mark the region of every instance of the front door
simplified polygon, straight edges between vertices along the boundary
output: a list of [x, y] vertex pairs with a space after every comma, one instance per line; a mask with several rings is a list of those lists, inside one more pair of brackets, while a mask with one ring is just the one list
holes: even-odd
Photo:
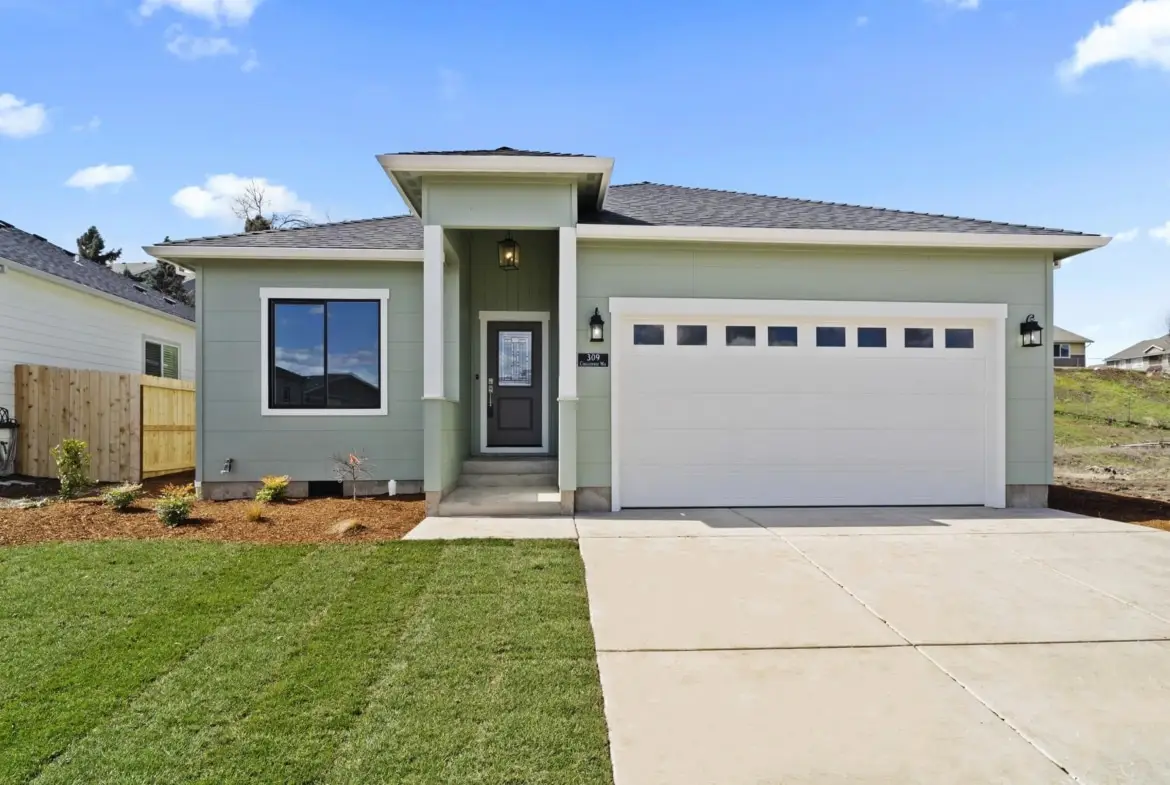
[[542, 324], [538, 322], [488, 321], [487, 325], [486, 432], [486, 447], [525, 448], [542, 449], [543, 369]]

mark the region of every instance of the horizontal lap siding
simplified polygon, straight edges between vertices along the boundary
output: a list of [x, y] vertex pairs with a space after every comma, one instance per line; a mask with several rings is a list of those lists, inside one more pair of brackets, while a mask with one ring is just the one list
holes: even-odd
[[[372, 479], [422, 480], [422, 271], [418, 263], [368, 264], [325, 262], [255, 264], [240, 261], [199, 271], [203, 314], [203, 413], [200, 430], [203, 441], [203, 481], [253, 481], [265, 474], [288, 474], [296, 480], [333, 480], [331, 456], [336, 453], [362, 452], [369, 458]], [[383, 326], [388, 366], [388, 414], [384, 416], [261, 416], [260, 289], [272, 287], [321, 288], [377, 288], [390, 290], [387, 324]], [[219, 470], [228, 457], [234, 460], [233, 473], [222, 476]]]
[[[1050, 480], [1051, 454], [1050, 349], [1023, 349], [1013, 328], [1030, 313], [1049, 325], [1050, 264], [1043, 254], [933, 254], [924, 252], [780, 250], [721, 246], [608, 246], [583, 244], [578, 252], [578, 351], [609, 351], [613, 320], [608, 312], [609, 297], [650, 297], [995, 303], [1007, 303], [1007, 483], [1012, 484], [1047, 484]], [[610, 378], [608, 369], [578, 369], [578, 484], [582, 487], [610, 486]], [[607, 321], [607, 343], [590, 343], [584, 327], [596, 306]]]
[[0, 407], [14, 409], [15, 395], [13, 366], [17, 364], [34, 364], [88, 370], [138, 374], [144, 372], [144, 339], [148, 337], [180, 345], [181, 378], [193, 381], [195, 374], [195, 324], [177, 321], [27, 274], [9, 268], [0, 278]]

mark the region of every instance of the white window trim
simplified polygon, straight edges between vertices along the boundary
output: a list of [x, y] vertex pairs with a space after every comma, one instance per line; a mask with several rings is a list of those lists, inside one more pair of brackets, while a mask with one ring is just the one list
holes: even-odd
[[[479, 399], [477, 403], [479, 410], [480, 451], [484, 454], [546, 454], [550, 453], [549, 432], [549, 374], [548, 359], [550, 354], [548, 342], [549, 334], [550, 312], [506, 311], [480, 311], [480, 367]], [[542, 431], [540, 447], [488, 447], [486, 410], [488, 357], [487, 324], [492, 321], [540, 322], [542, 335], [541, 347]]]
[[[920, 319], [979, 320], [989, 324], [990, 352], [986, 366], [988, 397], [986, 415], [987, 431], [984, 478], [984, 506], [1003, 509], [1006, 505], [1006, 333], [1007, 305], [995, 303], [910, 303], [888, 302], [749, 300], [687, 298], [616, 298], [609, 299], [609, 310], [613, 319], [610, 368], [611, 508], [615, 513], [621, 510], [621, 412], [619, 390], [622, 368], [626, 354], [639, 354], [635, 347], [625, 345], [624, 329], [634, 323], [655, 324], [691, 317], [741, 317], [759, 319], [782, 317], [824, 318], [828, 327], [833, 316], [851, 320], [867, 317]], [[926, 351], [953, 352], [962, 350], [912, 349], [905, 351], [920, 352]], [[641, 350], [662, 350], [657, 346], [640, 346]], [[764, 347], [743, 347], [749, 350], [768, 348]], [[670, 344], [670, 332], [667, 328], [667, 343]]]
[[[261, 370], [261, 416], [297, 417], [364, 416], [385, 416], [388, 412], [388, 304], [390, 296], [390, 289], [324, 288], [260, 288], [259, 293], [261, 305], [260, 311], [261, 329], [260, 364]], [[269, 374], [270, 360], [269, 356], [270, 334], [269, 315], [270, 301], [285, 299], [358, 300], [379, 300], [380, 388], [380, 407], [376, 409], [290, 409], [274, 408], [270, 406]]]
[[[171, 340], [162, 339], [144, 334], [142, 340], [142, 371], [143, 375], [148, 375], [146, 368], [146, 343], [154, 343], [160, 345], [160, 371], [162, 371], [164, 366], [162, 353], [165, 347], [170, 347], [175, 349], [177, 354], [177, 373], [176, 380], [182, 380], [182, 349], [181, 345]], [[167, 378], [161, 375], [153, 378]]]
[[1055, 344], [1056, 348], [1056, 352], [1053, 357], [1056, 359], [1067, 359], [1071, 357], [1071, 344], [1064, 342], [1059, 342]]

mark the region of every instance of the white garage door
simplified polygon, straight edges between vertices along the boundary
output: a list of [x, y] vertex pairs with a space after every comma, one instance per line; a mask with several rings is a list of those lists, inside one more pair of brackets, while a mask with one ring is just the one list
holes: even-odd
[[1000, 352], [992, 351], [995, 329], [993, 320], [956, 318], [725, 316], [643, 317], [624, 315], [616, 326], [620, 367], [615, 375], [617, 481], [621, 507], [696, 506], [945, 505], [989, 503], [988, 472], [994, 472], [995, 393]]

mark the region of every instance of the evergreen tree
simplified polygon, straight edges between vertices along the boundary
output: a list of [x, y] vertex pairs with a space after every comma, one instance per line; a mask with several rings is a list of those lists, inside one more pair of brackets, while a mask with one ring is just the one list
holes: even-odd
[[173, 265], [160, 259], [154, 267], [141, 275], [138, 280], [164, 295], [187, 305], [193, 305], [190, 294], [184, 287], [185, 280]]
[[106, 252], [105, 247], [105, 242], [100, 232], [95, 226], [91, 226], [77, 240], [78, 255], [87, 260], [104, 266], [108, 266], [119, 259], [122, 254], [122, 249], [117, 249]]

